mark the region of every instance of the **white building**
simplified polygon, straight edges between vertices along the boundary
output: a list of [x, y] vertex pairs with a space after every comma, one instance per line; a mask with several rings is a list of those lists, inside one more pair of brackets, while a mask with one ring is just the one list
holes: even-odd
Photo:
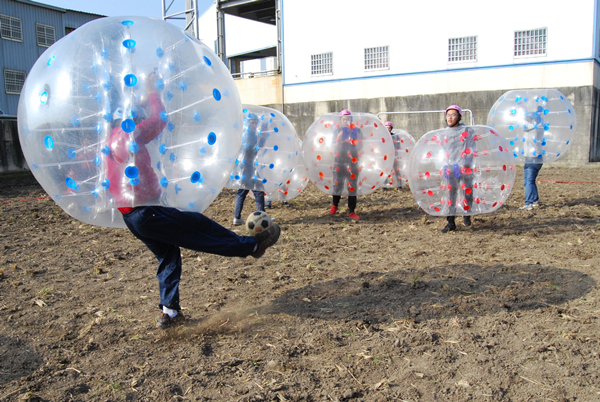
[[[227, 6], [254, 6], [274, 4], [281, 17], [275, 28], [280, 33], [281, 75], [237, 80], [243, 102], [266, 105], [280, 109], [291, 119], [301, 136], [318, 115], [346, 108], [369, 113], [441, 110], [453, 102], [473, 111], [475, 124], [485, 124], [490, 106], [507, 90], [528, 88], [555, 88], [564, 93], [575, 106], [578, 119], [577, 138], [569, 153], [561, 162], [566, 165], [584, 165], [600, 161], [599, 117], [600, 85], [600, 38], [597, 23], [600, 12], [598, 0], [574, 0], [570, 2], [521, 0], [508, 0], [498, 3], [475, 0], [466, 0], [454, 4], [439, 0], [420, 1], [386, 0], [218, 0], [216, 7], [225, 10]], [[442, 114], [382, 114], [418, 138], [426, 132], [443, 126]], [[247, 33], [246, 40], [252, 41], [253, 36]], [[227, 33], [233, 27], [226, 25]]]

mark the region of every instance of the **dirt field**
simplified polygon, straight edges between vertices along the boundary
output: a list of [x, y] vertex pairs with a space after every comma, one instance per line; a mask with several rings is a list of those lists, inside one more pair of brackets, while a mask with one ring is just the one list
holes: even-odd
[[[517, 210], [523, 202], [522, 168], [508, 204], [493, 214], [476, 216], [470, 229], [461, 225], [456, 233], [440, 234], [444, 219], [428, 217], [418, 209], [409, 191], [381, 191], [359, 198], [359, 223], [350, 220], [344, 207], [335, 218], [327, 214], [331, 199], [311, 186], [287, 208], [276, 202], [269, 212], [282, 225], [282, 239], [260, 259], [229, 259], [184, 250], [184, 271], [181, 288], [186, 326], [164, 332], [156, 328], [158, 296], [154, 256], [126, 230], [94, 227], [73, 220], [49, 199], [34, 199], [47, 195], [31, 176], [0, 178], [0, 323], [0, 401], [420, 401], [600, 401], [600, 312], [598, 282], [600, 278], [600, 169], [564, 169], [543, 167], [538, 180], [582, 181], [595, 183], [539, 183], [542, 206], [531, 211]], [[205, 213], [230, 228], [235, 193], [225, 190]], [[243, 216], [252, 212], [253, 203], [249, 198]]]

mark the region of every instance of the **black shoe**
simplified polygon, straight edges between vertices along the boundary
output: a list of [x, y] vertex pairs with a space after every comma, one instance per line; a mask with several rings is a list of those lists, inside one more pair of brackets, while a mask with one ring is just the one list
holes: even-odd
[[256, 259], [262, 257], [265, 252], [267, 248], [275, 244], [280, 236], [280, 228], [278, 224], [273, 224], [265, 230], [256, 235], [256, 239], [258, 243], [257, 250], [250, 255]]
[[265, 206], [266, 209], [272, 209], [272, 205], [271, 203], [267, 203]]
[[469, 216], [464, 216], [463, 218], [463, 222], [466, 227], [471, 226], [472, 222], [471, 221], [471, 217]]
[[445, 228], [444, 227], [441, 231], [441, 233], [446, 233], [450, 231], [455, 231], [456, 229], [456, 225], [454, 224], [448, 223]]
[[166, 329], [181, 325], [185, 319], [182, 313], [178, 313], [175, 317], [171, 318], [168, 314], [162, 313], [161, 314], [156, 325], [158, 328], [162, 329]]
[[290, 206], [289, 202], [285, 201], [283, 201], [283, 206], [288, 207]]

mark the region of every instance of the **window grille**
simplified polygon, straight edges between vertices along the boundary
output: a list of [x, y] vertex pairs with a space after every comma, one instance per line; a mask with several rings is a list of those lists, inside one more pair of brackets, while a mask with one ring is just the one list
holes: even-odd
[[547, 37], [547, 28], [540, 28], [542, 29], [537, 29], [525, 31], [515, 31], [514, 40], [514, 56], [527, 56], [546, 55]]
[[53, 26], [46, 25], [38, 23], [36, 23], [36, 30], [37, 42], [38, 46], [47, 47], [51, 46], [55, 41], [55, 30]]
[[332, 52], [325, 53], [312, 55], [311, 56], [311, 76], [318, 75], [333, 74], [332, 63], [333, 56]]
[[17, 71], [5, 69], [4, 72], [5, 90], [7, 94], [20, 94], [25, 81], [26, 74], [22, 71]]
[[17, 41], [21, 41], [23, 40], [21, 19], [10, 16], [0, 14], [0, 27], [1, 35], [2, 39]]
[[389, 69], [389, 46], [379, 46], [381, 47], [364, 48], [364, 66], [365, 70]]
[[477, 61], [477, 36], [468, 36], [470, 37], [454, 38], [450, 38], [448, 41], [448, 62], [471, 61]]

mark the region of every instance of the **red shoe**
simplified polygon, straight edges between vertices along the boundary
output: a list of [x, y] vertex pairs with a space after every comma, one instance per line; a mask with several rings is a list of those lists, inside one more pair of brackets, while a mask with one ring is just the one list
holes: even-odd
[[332, 206], [329, 212], [330, 215], [333, 215], [337, 212], [338, 208], [337, 206]]
[[360, 218], [356, 213], [352, 212], [349, 215], [352, 219], [357, 220], [361, 219]]

